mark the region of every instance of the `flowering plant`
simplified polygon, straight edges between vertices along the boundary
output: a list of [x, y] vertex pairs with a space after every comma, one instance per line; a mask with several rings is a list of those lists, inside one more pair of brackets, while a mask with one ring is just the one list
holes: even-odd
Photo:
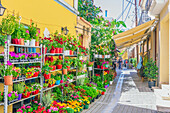
[[59, 113], [58, 110], [58, 108], [53, 106], [51, 106], [47, 111], [47, 112], [52, 113]]
[[27, 75], [26, 76], [26, 78], [30, 78], [34, 75], [35, 71], [34, 68], [26, 68], [28, 69], [23, 68], [23, 74]]
[[12, 91], [12, 92], [8, 94], [8, 100], [11, 101], [17, 98], [18, 98], [18, 92], [16, 91]]
[[5, 65], [4, 64], [0, 64], [0, 71], [1, 69], [0, 73], [1, 75], [8, 76], [12, 76], [13, 71], [12, 68], [12, 63], [8, 61], [7, 62], [6, 66], [7, 64], [7, 68], [5, 70]]
[[37, 84], [32, 84], [33, 91], [40, 90], [41, 90], [42, 86], [40, 84], [36, 83]]
[[12, 73], [13, 77], [17, 77], [21, 76], [21, 69], [18, 67], [13, 67], [12, 70], [13, 70]]
[[51, 85], [55, 84], [56, 80], [53, 78], [49, 78], [51, 79], [46, 80], [46, 84], [47, 83]]
[[4, 93], [0, 91], [0, 102], [2, 102], [4, 98]]

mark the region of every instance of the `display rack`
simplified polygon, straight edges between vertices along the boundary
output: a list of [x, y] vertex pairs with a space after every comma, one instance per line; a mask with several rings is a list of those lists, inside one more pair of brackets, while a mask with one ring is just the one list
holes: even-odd
[[[10, 47], [13, 46], [15, 50], [15, 47], [17, 51], [19, 47], [22, 50], [24, 50], [19, 52], [23, 53], [27, 53], [25, 52], [29, 53], [28, 50], [28, 48], [39, 48], [40, 50], [41, 56], [41, 60], [37, 61], [27, 62], [14, 62], [12, 63], [13, 65], [18, 64], [25, 64], [36, 63], [40, 63], [40, 69], [39, 67], [40, 71], [42, 67], [42, 45], [38, 46], [28, 46], [24, 45], [10, 44], [10, 43], [9, 39], [5, 45], [4, 50], [4, 54], [0, 54], [0, 56], [4, 56], [4, 60], [5, 68], [7, 68], [7, 61], [9, 61], [9, 57]], [[21, 99], [21, 100], [16, 101], [12, 103], [8, 104], [8, 96], [7, 98], [8, 92], [8, 85], [4, 85], [4, 102], [2, 103], [0, 103], [0, 105], [3, 105], [4, 107], [4, 113], [7, 113], [8, 111], [8, 107], [9, 105], [13, 105], [17, 103], [21, 102], [21, 105], [23, 105], [23, 101], [42, 94], [42, 89], [40, 93], [33, 95], [29, 96], [31, 97]], [[22, 77], [14, 81], [13, 79], [13, 83], [24, 81], [30, 80], [38, 78], [40, 78], [40, 82], [42, 83], [43, 82], [42, 79], [42, 75], [41, 72], [39, 77], [28, 78], [28, 79], [24, 77]], [[40, 102], [42, 99], [42, 95], [40, 98]]]

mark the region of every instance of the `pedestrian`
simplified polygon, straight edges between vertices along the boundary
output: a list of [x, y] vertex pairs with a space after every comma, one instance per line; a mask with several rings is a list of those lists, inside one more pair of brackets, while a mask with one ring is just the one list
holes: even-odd
[[119, 68], [120, 70], [121, 68], [122, 60], [120, 59], [118, 60]]

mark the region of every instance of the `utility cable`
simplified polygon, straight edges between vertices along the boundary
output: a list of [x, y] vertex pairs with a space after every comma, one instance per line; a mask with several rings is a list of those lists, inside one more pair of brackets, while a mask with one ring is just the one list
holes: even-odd
[[[131, 10], [131, 8], [132, 6], [133, 5], [131, 4], [127, 14], [124, 21], [124, 23], [127, 19]], [[133, 0], [132, 1], [133, 4]]]
[[125, 8], [122, 12], [117, 18], [116, 20], [119, 20], [121, 17], [123, 13], [124, 15], [124, 13], [128, 7], [130, 3], [128, 3]]

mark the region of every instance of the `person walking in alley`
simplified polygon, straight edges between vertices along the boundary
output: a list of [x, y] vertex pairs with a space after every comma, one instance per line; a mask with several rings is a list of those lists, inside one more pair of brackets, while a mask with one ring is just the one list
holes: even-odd
[[122, 61], [122, 59], [120, 59], [118, 60], [119, 68], [120, 69], [121, 69]]

